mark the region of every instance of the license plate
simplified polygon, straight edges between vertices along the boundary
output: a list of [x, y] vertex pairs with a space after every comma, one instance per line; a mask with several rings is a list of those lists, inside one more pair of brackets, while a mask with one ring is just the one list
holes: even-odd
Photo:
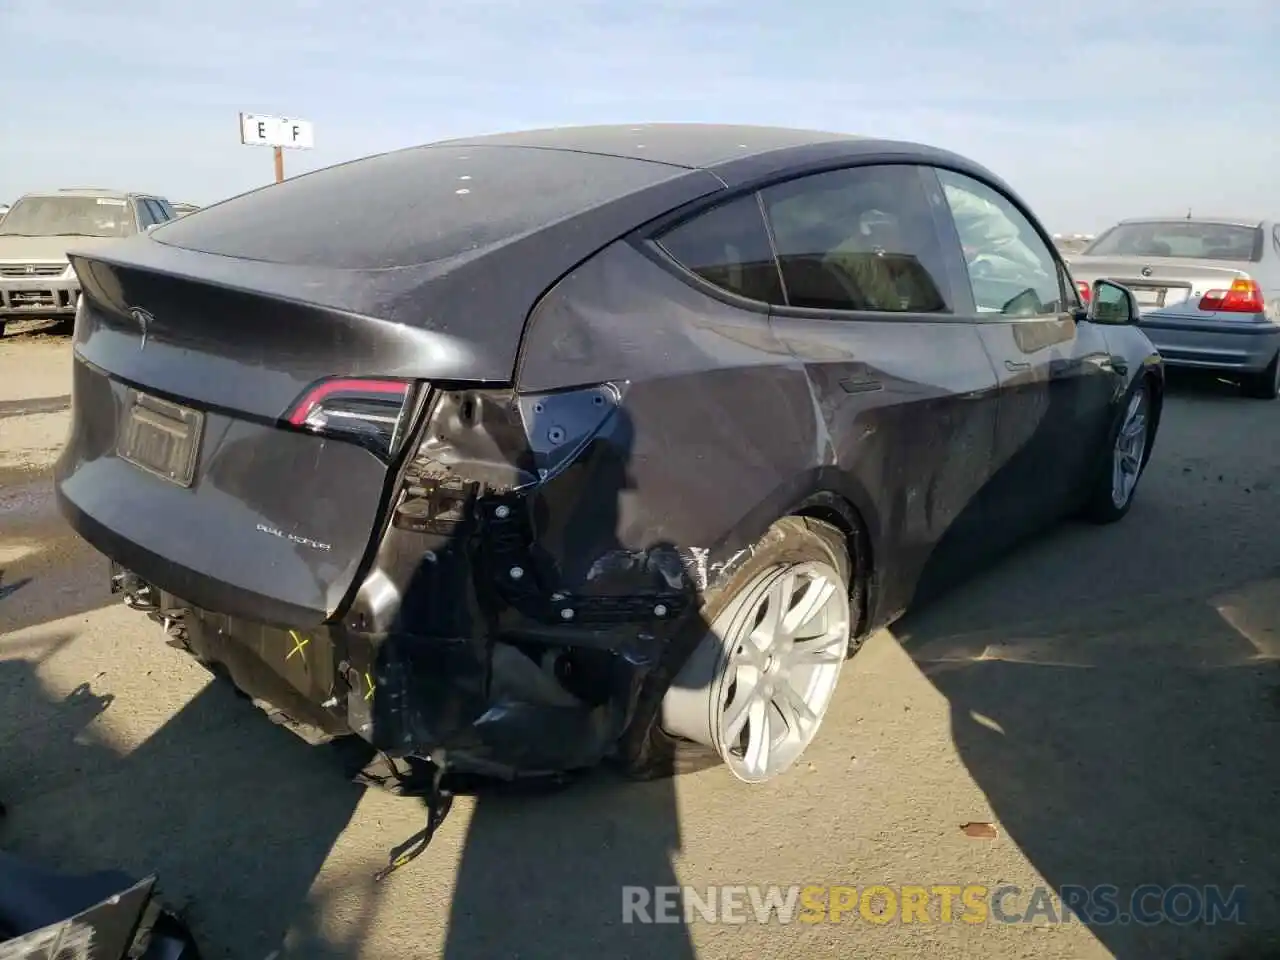
[[195, 410], [130, 389], [126, 398], [126, 408], [117, 447], [120, 458], [147, 472], [183, 487], [190, 487], [193, 482], [203, 425], [203, 414]]
[[1136, 287], [1131, 289], [1139, 306], [1156, 307], [1163, 305], [1164, 295], [1164, 288], [1144, 288]]

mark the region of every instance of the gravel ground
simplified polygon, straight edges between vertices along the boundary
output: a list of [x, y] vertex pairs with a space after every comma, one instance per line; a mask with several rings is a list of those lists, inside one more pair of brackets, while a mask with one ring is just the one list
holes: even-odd
[[[660, 784], [626, 785], [603, 776], [550, 798], [462, 797], [426, 854], [379, 886], [370, 879], [389, 849], [422, 826], [422, 806], [344, 783], [328, 754], [292, 738], [162, 642], [158, 627], [108, 601], [104, 562], [64, 528], [49, 502], [47, 469], [66, 432], [67, 342], [36, 329], [0, 342], [0, 796], [9, 808], [4, 845], [71, 867], [158, 870], [169, 898], [184, 907], [211, 957], [343, 960], [416, 957], [831, 957], [1262, 958], [1280, 926], [1280, 775], [1280, 405], [1242, 400], [1214, 380], [1177, 380], [1154, 457], [1130, 517], [1111, 529], [1066, 525], [872, 640], [847, 669], [822, 736], [798, 770], [778, 783], [749, 789], [718, 769]], [[1022, 911], [1034, 886], [1245, 885], [1245, 924], [979, 924], [928, 922], [755, 923], [623, 924], [622, 886], [771, 884], [1018, 885], [1009, 908]]]

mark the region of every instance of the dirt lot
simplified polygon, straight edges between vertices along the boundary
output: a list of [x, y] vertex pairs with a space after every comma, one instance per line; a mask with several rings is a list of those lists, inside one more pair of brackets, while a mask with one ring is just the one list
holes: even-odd
[[[62, 337], [22, 330], [0, 342], [0, 796], [9, 808], [0, 843], [69, 867], [158, 870], [168, 897], [184, 906], [211, 957], [295, 956], [318, 960], [424, 957], [907, 957], [1186, 958], [1262, 957], [1280, 926], [1280, 405], [1243, 400], [1210, 379], [1175, 383], [1159, 445], [1130, 517], [1111, 529], [1067, 525], [873, 640], [846, 670], [836, 705], [802, 768], [775, 784], [748, 789], [720, 769], [649, 786], [622, 784], [604, 776], [551, 798], [462, 798], [425, 856], [377, 887], [370, 880], [389, 849], [423, 825], [422, 806], [344, 783], [328, 757], [276, 727], [162, 642], [158, 627], [109, 601], [104, 562], [62, 526], [50, 502], [47, 470], [65, 435], [70, 350]], [[1168, 884], [1246, 886], [1244, 925], [952, 922], [870, 923], [851, 912], [840, 923], [622, 923], [622, 886], [790, 884], [1017, 885], [1006, 911], [1023, 912], [1033, 887]], [[993, 823], [995, 838], [969, 836], [962, 824]]]

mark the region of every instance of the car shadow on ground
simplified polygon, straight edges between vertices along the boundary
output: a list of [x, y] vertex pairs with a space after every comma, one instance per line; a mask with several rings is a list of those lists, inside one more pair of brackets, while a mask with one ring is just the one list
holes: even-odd
[[[377, 885], [368, 866], [317, 878], [366, 789], [343, 781], [333, 757], [272, 725], [221, 681], [210, 684], [139, 747], [124, 757], [88, 727], [113, 706], [111, 696], [95, 694], [87, 683], [64, 698], [50, 695], [28, 660], [1, 660], [0, 670], [0, 800], [8, 809], [0, 846], [69, 873], [116, 867], [138, 875], [159, 873], [161, 893], [189, 924], [206, 958], [257, 960], [274, 955], [319, 960], [355, 960], [368, 955], [374, 922], [382, 943], [398, 939], [408, 952], [419, 939], [437, 939], [422, 913], [379, 911], [385, 889], [412, 880], [412, 863]], [[672, 782], [632, 783], [602, 771], [550, 796], [522, 796], [491, 789], [476, 797], [452, 894], [443, 958], [581, 956], [694, 957], [684, 923], [646, 925], [622, 923], [622, 887], [675, 885], [671, 856], [680, 847]], [[418, 807], [419, 800], [400, 799], [394, 803]]]
[[[97, 695], [87, 683], [61, 699], [50, 694], [27, 659], [0, 659], [0, 797], [9, 813], [0, 836], [5, 848], [70, 873], [119, 868], [139, 876], [158, 872], [162, 893], [190, 924], [206, 957], [263, 958], [279, 946], [291, 923], [307, 921], [309, 890], [336, 837], [345, 829], [363, 789], [343, 782], [327, 759], [268, 722], [224, 684], [212, 682], [134, 751], [123, 755], [89, 726], [112, 707], [111, 695]], [[358, 954], [313, 952], [311, 956], [341, 960]]]
[[[1103, 527], [1071, 522], [1034, 541], [895, 624], [893, 633], [950, 705], [955, 748], [1007, 834], [1053, 890], [1115, 888], [1116, 913], [1134, 915], [1126, 924], [1104, 914], [1089, 926], [1102, 945], [1118, 958], [1280, 958], [1280, 816], [1280, 553], [1280, 502], [1263, 480], [1270, 467], [1233, 440], [1249, 436], [1237, 391], [1212, 377], [1178, 377], [1169, 394], [1161, 436], [1131, 512], [1121, 523]], [[1230, 904], [1233, 890], [1243, 886], [1239, 923], [1196, 915], [1209, 899], [1208, 886]], [[1031, 890], [1006, 900], [1006, 913], [1026, 913]], [[1205, 434], [1227, 438], [1219, 450], [1198, 441]], [[1171, 919], [1143, 924], [1163, 908]], [[995, 886], [999, 878], [972, 878]]]

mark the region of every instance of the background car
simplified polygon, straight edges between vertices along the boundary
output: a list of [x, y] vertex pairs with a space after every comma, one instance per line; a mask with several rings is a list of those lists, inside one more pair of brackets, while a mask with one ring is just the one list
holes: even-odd
[[6, 322], [16, 318], [74, 317], [79, 294], [79, 284], [66, 253], [71, 246], [87, 249], [137, 234], [149, 227], [174, 219], [173, 210], [164, 198], [146, 194], [90, 188], [75, 188], [46, 193], [31, 193], [19, 198], [0, 223], [0, 336], [4, 333]]
[[1185, 218], [1125, 220], [1105, 232], [1080, 255], [1070, 257], [1070, 267], [1077, 280], [1087, 284], [1101, 277], [1116, 280], [1134, 291], [1142, 312], [1141, 325], [1168, 365], [1216, 370], [1238, 375], [1245, 395], [1270, 400], [1280, 395], [1280, 224], [1265, 219]]
[[[224, 202], [110, 251], [72, 254], [86, 296], [75, 334], [73, 430], [56, 468], [57, 501], [72, 527], [113, 561], [113, 588], [306, 740], [359, 737], [394, 760], [504, 777], [559, 775], [612, 758], [639, 777], [720, 761], [742, 781], [761, 782], [789, 770], [817, 733], [846, 656], [913, 602], [1071, 512], [1109, 523], [1125, 517], [1155, 439], [1163, 395], [1163, 372], [1125, 288], [1102, 282], [1087, 313], [1046, 232], [1009, 186], [964, 157], [918, 145], [776, 128], [662, 124], [534, 131], [433, 144], [351, 162]], [[991, 261], [1001, 268], [979, 277], [968, 265]], [[335, 227], [333, 208], [359, 211]]]

